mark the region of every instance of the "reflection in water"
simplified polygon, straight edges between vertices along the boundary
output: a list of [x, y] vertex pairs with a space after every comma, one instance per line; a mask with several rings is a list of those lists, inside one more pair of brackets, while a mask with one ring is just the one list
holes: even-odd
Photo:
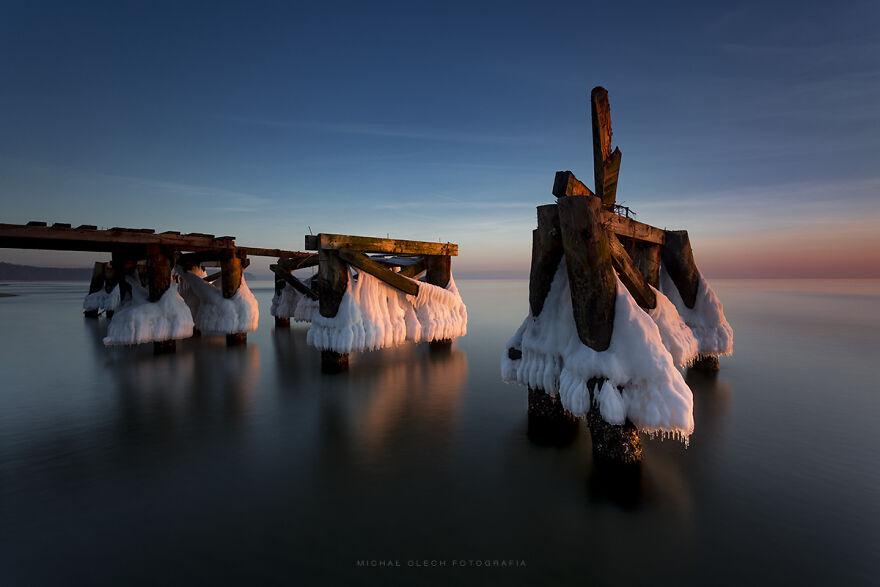
[[112, 377], [119, 401], [121, 430], [152, 429], [157, 428], [169, 431], [191, 422], [213, 417], [219, 414], [232, 421], [239, 421], [247, 414], [250, 403], [260, 381], [259, 350], [256, 345], [227, 348], [224, 337], [200, 337], [178, 341], [176, 353], [155, 357], [151, 345], [106, 348], [101, 341], [106, 325], [93, 320], [87, 327], [91, 332], [97, 363], [104, 366]]

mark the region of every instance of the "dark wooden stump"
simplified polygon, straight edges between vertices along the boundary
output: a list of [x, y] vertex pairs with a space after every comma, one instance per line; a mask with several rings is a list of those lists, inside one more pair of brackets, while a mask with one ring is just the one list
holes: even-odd
[[599, 462], [626, 465], [640, 463], [642, 456], [642, 451], [637, 429], [628, 419], [623, 425], [610, 424], [603, 419], [598, 408], [593, 402], [594, 392], [597, 392], [603, 380], [599, 379], [592, 379], [587, 383], [590, 391], [591, 405], [586, 417], [592, 440], [594, 459]]
[[275, 328], [290, 328], [290, 317], [275, 317]]
[[83, 315], [84, 313], [84, 317], [89, 318], [97, 318], [99, 313], [100, 312], [96, 309], [94, 310], [84, 310]]
[[453, 339], [442, 339], [440, 340], [434, 340], [429, 342], [429, 350], [434, 354], [447, 354], [451, 353]]
[[532, 315], [537, 316], [541, 313], [546, 297], [549, 292], [563, 254], [560, 224], [557, 204], [537, 206], [537, 227], [533, 232], [533, 245], [531, 261], [529, 289], [529, 302]]
[[346, 371], [349, 365], [349, 354], [338, 353], [330, 350], [321, 350], [321, 369], [322, 373], [338, 373]]
[[111, 319], [113, 316], [115, 312], [114, 310], [106, 310], [105, 313], [105, 315], [107, 319]]
[[[158, 245], [148, 245], [147, 250], [147, 274], [148, 298], [151, 303], [158, 302], [171, 285], [171, 273], [173, 261], [173, 254]], [[176, 344], [174, 340], [154, 341], [154, 354], [168, 354], [176, 352]]]
[[661, 249], [662, 262], [665, 268], [680, 294], [683, 302], [687, 307], [692, 309], [695, 305], [699, 282], [699, 272], [695, 263], [687, 231], [665, 231], [665, 241]]
[[[228, 299], [233, 297], [236, 293], [241, 285], [243, 273], [243, 260], [235, 249], [230, 249], [225, 251], [221, 259], [221, 290], [223, 297]], [[235, 346], [246, 344], [247, 340], [247, 332], [237, 332], [235, 333], [227, 333], [226, 338], [227, 346]]]
[[661, 261], [660, 246], [652, 243], [635, 241], [632, 256], [633, 260], [646, 282], [655, 288], [659, 290], [659, 272]]
[[699, 355], [691, 367], [693, 370], [708, 373], [714, 373], [719, 371], [720, 366], [718, 357], [713, 355]]
[[247, 332], [237, 332], [235, 333], [230, 333], [226, 334], [226, 340], [227, 346], [238, 346], [247, 344]]

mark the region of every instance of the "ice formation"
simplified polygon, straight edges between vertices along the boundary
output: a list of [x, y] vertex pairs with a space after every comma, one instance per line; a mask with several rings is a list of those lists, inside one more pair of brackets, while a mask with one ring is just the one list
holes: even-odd
[[661, 292], [652, 287], [651, 288], [655, 293], [657, 303], [654, 309], [647, 310], [648, 315], [653, 319], [659, 330], [663, 344], [670, 353], [675, 364], [681, 366], [690, 365], [698, 354], [698, 342], [691, 329], [682, 319], [673, 303]]
[[[285, 283], [284, 287], [281, 291], [274, 294], [270, 310], [271, 315], [280, 318], [292, 318], [296, 321], [301, 321], [310, 322], [314, 314], [318, 308], [318, 301], [310, 299], [300, 293], [289, 284]], [[307, 286], [311, 286], [311, 277], [303, 281]]]
[[224, 298], [220, 289], [207, 282], [203, 278], [192, 272], [187, 271], [181, 273], [181, 279], [198, 299], [198, 305], [195, 317], [195, 326], [204, 333], [227, 334], [253, 331], [257, 329], [259, 317], [258, 303], [242, 277], [240, 286], [232, 298]]
[[[178, 287], [179, 293], [187, 305], [190, 309], [193, 319], [197, 316], [200, 301], [198, 296], [189, 285], [187, 281], [181, 277], [186, 271], [179, 266], [176, 266], [175, 271], [181, 278]], [[189, 272], [202, 279], [208, 275], [205, 270], [199, 266], [194, 266]]]
[[[622, 423], [627, 418], [642, 432], [669, 434], [686, 439], [693, 430], [693, 397], [664, 344], [659, 330], [653, 319], [638, 306], [618, 278], [612, 339], [608, 350], [597, 352], [583, 344], [579, 339], [573, 315], [566, 265], [563, 256], [539, 317], [528, 316], [509, 342], [502, 357], [502, 376], [505, 381], [519, 383], [560, 397], [564, 408], [578, 416], [585, 416], [589, 410], [591, 398], [586, 384], [592, 378], [607, 379], [596, 392], [595, 399], [603, 419], [614, 424]], [[519, 349], [522, 354], [520, 359], [510, 359], [507, 348]]]
[[156, 341], [181, 339], [192, 336], [193, 322], [189, 309], [179, 293], [175, 284], [171, 285], [157, 302], [149, 302], [147, 291], [133, 276], [127, 276], [126, 281], [131, 287], [132, 297], [121, 302], [108, 327], [107, 336], [103, 339], [104, 345], [128, 345]]
[[89, 294], [84, 298], [83, 305], [83, 310], [96, 310], [115, 311], [119, 304], [120, 298], [119, 288], [117, 284], [109, 293], [103, 288]]
[[693, 308], [687, 308], [680, 295], [677, 288], [663, 266], [661, 264], [660, 281], [661, 291], [665, 294], [675, 307], [683, 320], [691, 329], [698, 343], [698, 353], [702, 356], [723, 356], [730, 355], [733, 350], [733, 332], [724, 314], [721, 302], [706, 280], [700, 273], [696, 301]]
[[466, 335], [467, 315], [466, 308], [451, 277], [447, 287], [443, 288], [420, 281], [418, 296], [409, 295], [387, 285], [363, 271], [352, 275], [335, 317], [327, 318], [315, 312], [306, 340], [319, 349], [347, 353], [359, 350], [374, 350], [399, 344], [407, 340], [418, 342], [454, 338]]

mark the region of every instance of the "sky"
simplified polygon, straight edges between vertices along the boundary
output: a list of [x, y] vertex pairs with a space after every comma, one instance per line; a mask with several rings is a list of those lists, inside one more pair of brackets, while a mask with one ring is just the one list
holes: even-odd
[[[589, 91], [598, 84], [609, 90], [614, 142], [623, 154], [617, 201], [636, 210], [637, 219], [662, 228], [688, 229], [698, 266], [711, 277], [880, 277], [880, 21], [880, 2], [597, 3], [429, 2], [49, 2], [4, 0], [0, 14], [0, 223], [36, 220], [232, 235], [243, 245], [301, 250], [309, 231], [456, 242], [461, 248], [453, 267], [457, 276], [527, 277], [536, 206], [549, 203], [555, 170], [569, 170], [592, 185]], [[0, 261], [57, 266], [90, 266], [96, 254], [0, 250]]]

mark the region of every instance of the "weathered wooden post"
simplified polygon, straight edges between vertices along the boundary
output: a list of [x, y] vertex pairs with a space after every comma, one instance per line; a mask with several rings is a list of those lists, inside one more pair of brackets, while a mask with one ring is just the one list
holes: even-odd
[[[104, 287], [104, 264], [101, 262], [94, 262], [93, 271], [90, 282], [89, 291], [89, 295], [98, 291]], [[88, 310], [84, 310], [84, 316], [88, 318], [97, 318], [99, 313], [98, 308]]]
[[[275, 292], [276, 296], [280, 296], [287, 283], [283, 277], [277, 273], [278, 270], [287, 271], [287, 269], [283, 267], [284, 258], [279, 258], [278, 261], [277, 268], [273, 272], [275, 284]], [[275, 316], [275, 328], [290, 328], [290, 317], [281, 317]]]
[[[235, 295], [241, 285], [243, 272], [243, 260], [238, 251], [233, 247], [229, 247], [223, 251], [220, 262], [221, 274], [221, 290], [223, 298], [230, 299]], [[226, 333], [227, 346], [233, 346], [247, 343], [247, 332]]]
[[[158, 302], [171, 285], [171, 272], [173, 264], [173, 256], [162, 245], [147, 245], [147, 269], [148, 291], [148, 300], [153, 303]], [[154, 354], [174, 353], [176, 349], [176, 340], [154, 341]]]
[[131, 273], [135, 266], [130, 252], [123, 248], [114, 248], [111, 254], [111, 264], [119, 286], [120, 292], [120, 302], [125, 299], [130, 299], [132, 294], [130, 285], [127, 281], [127, 276]]
[[[349, 275], [347, 265], [341, 260], [338, 250], [319, 248], [319, 268], [317, 277], [318, 281], [319, 311], [322, 316], [329, 318], [336, 316], [341, 302], [348, 285]], [[321, 370], [326, 373], [336, 373], [348, 369], [349, 353], [340, 353], [330, 350], [321, 350]]]
[[[451, 276], [451, 256], [447, 255], [425, 255], [424, 260], [426, 271], [426, 282], [433, 285], [443, 288], [448, 286]], [[452, 339], [444, 339], [429, 341], [429, 349], [434, 352], [450, 352], [452, 344]]]
[[634, 244], [631, 256], [638, 269], [641, 273], [646, 282], [656, 289], [659, 289], [659, 273], [661, 261], [661, 249], [659, 245], [634, 240]]
[[[118, 286], [118, 280], [117, 273], [112, 264], [113, 263], [103, 263], [104, 269], [104, 282], [105, 292], [109, 294]], [[115, 310], [111, 309], [106, 309], [105, 314], [108, 319], [114, 315]]]
[[612, 208], [616, 200], [616, 194], [621, 158], [621, 152], [616, 147], [612, 153], [611, 146], [612, 132], [608, 91], [601, 87], [595, 87], [591, 92], [591, 111], [595, 189], [595, 193], [602, 201], [603, 206], [607, 209]]

